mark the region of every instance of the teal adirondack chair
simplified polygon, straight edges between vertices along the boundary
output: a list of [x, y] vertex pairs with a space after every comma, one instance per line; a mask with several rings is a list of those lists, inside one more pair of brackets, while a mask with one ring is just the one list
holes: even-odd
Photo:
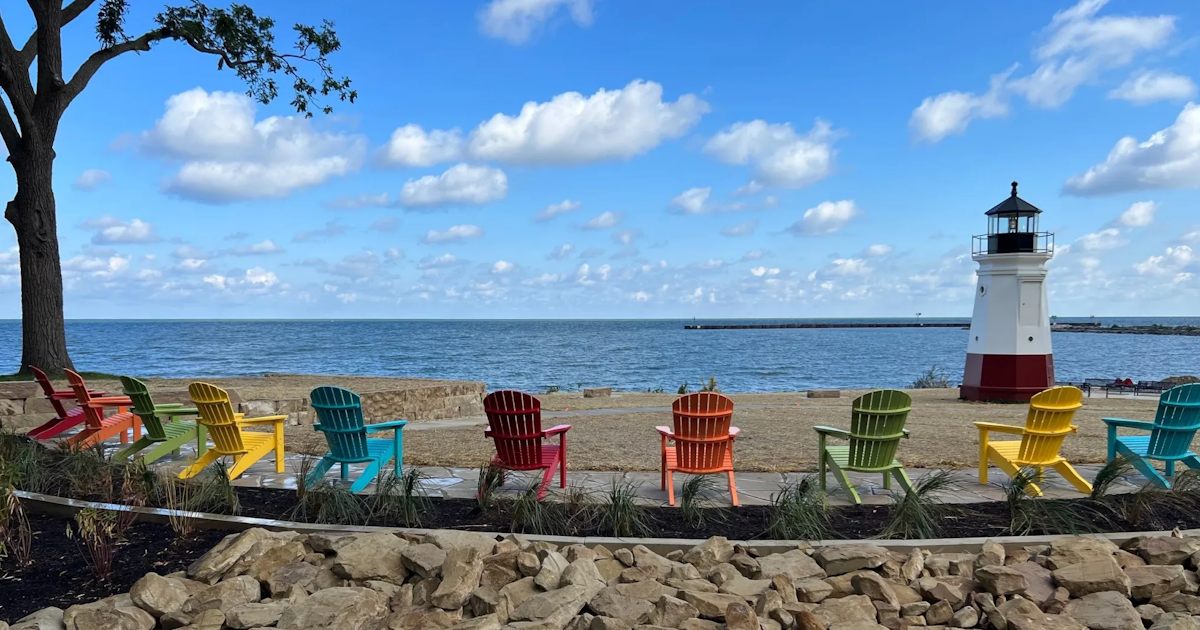
[[[1154, 484], [1162, 488], [1170, 488], [1170, 482], [1155, 469], [1148, 460], [1164, 461], [1167, 477], [1174, 477], [1176, 462], [1181, 462], [1195, 470], [1200, 470], [1200, 458], [1189, 449], [1200, 424], [1200, 383], [1176, 386], [1162, 393], [1155, 420], [1151, 422], [1116, 418], [1102, 418], [1107, 425], [1107, 457], [1109, 462], [1119, 455], [1126, 459]], [[1117, 436], [1117, 428], [1135, 429], [1149, 432], [1149, 436]]]
[[[330, 450], [305, 479], [306, 486], [310, 488], [319, 483], [334, 464], [341, 464], [341, 479], [347, 479], [348, 465], [354, 463], [370, 463], [360, 477], [351, 486], [351, 492], [360, 492], [376, 478], [389, 461], [395, 459], [394, 473], [398, 478], [401, 474], [402, 454], [402, 429], [408, 422], [403, 420], [365, 425], [359, 395], [347, 389], [331, 386], [321, 386], [311, 391], [311, 404], [317, 415], [318, 422], [314, 424], [314, 429], [324, 433]], [[367, 434], [395, 429], [393, 440], [367, 438]]]
[[203, 454], [206, 449], [205, 429], [193, 421], [179, 420], [179, 416], [194, 416], [198, 414], [197, 408], [186, 408], [180, 403], [155, 404], [145, 383], [135, 378], [120, 376], [125, 394], [132, 401], [132, 412], [140, 418], [145, 433], [141, 438], [113, 454], [113, 459], [123, 459], [134, 455], [151, 446], [156, 447], [140, 456], [149, 464], [169, 453], [178, 454], [180, 446], [194, 440], [197, 444], [198, 454]]
[[[899, 439], [909, 437], [909, 430], [903, 429], [912, 405], [910, 396], [898, 390], [877, 390], [859, 397], [853, 403], [850, 431], [823, 426], [813, 427], [819, 434], [819, 481], [822, 492], [826, 487], [826, 470], [830, 469], [856, 505], [862, 502], [845, 471], [882, 473], [885, 488], [890, 489], [892, 475], [908, 493], [913, 491], [912, 483], [902, 466], [895, 458]], [[826, 446], [826, 436], [849, 440], [849, 446]]]

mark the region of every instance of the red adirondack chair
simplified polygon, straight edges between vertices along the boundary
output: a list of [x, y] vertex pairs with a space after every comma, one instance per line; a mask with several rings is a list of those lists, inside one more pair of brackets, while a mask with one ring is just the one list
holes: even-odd
[[[85, 422], [83, 407], [76, 407], [70, 410], [66, 410], [63, 401], [76, 401], [76, 396], [74, 390], [55, 390], [47, 375], [41, 370], [34, 366], [29, 366], [35, 380], [41, 388], [45, 397], [51, 404], [57, 416], [30, 431], [26, 434], [33, 439], [49, 439]], [[89, 394], [96, 396], [104, 396], [103, 392], [89, 390]]]
[[667, 490], [670, 506], [675, 504], [673, 472], [696, 474], [727, 473], [733, 507], [739, 506], [732, 460], [733, 441], [740, 432], [739, 428], [730, 426], [733, 412], [733, 401], [724, 395], [713, 392], [699, 392], [680, 397], [672, 404], [674, 428], [663, 426], [656, 427], [662, 438], [662, 488]]
[[[94, 397], [81, 376], [72, 370], [64, 369], [79, 406], [83, 411], [86, 424], [85, 428], [65, 441], [69, 444], [82, 447], [93, 446], [115, 436], [119, 436], [121, 444], [127, 444], [130, 440], [129, 432], [133, 432], [132, 439], [136, 442], [141, 436], [141, 419], [126, 408], [133, 404], [128, 396]], [[117, 408], [117, 412], [107, 417], [103, 416], [105, 408]]]
[[[491, 465], [508, 470], [545, 470], [538, 494], [538, 499], [544, 499], [557, 466], [560, 474], [560, 487], [565, 488], [567, 484], [566, 451], [566, 434], [571, 425], [559, 425], [545, 431], [541, 430], [541, 412], [540, 401], [534, 396], [514, 390], [502, 390], [488, 394], [483, 402], [489, 425], [485, 430], [485, 437], [491, 437], [495, 443], [497, 454]], [[543, 444], [543, 440], [558, 435], [559, 445]]]

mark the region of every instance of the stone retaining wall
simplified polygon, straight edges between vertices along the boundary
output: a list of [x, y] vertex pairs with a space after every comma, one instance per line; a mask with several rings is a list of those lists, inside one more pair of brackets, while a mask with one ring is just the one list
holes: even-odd
[[[361, 393], [364, 415], [369, 424], [402, 419], [415, 422], [476, 416], [484, 415], [482, 401], [486, 391], [485, 383], [464, 381], [436, 381], [436, 384]], [[30, 429], [53, 417], [54, 410], [34, 382], [0, 383], [0, 425], [16, 429]], [[231, 400], [239, 412], [252, 416], [287, 414], [291, 425], [310, 425], [316, 420], [308, 397], [277, 399], [244, 399], [235, 388], [227, 388]], [[153, 391], [157, 403], [190, 403], [187, 391]]]

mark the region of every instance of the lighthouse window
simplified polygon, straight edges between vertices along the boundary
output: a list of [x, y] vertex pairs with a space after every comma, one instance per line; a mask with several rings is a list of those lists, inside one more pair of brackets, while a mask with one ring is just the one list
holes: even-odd
[[1018, 217], [1010, 217], [1008, 223], [1008, 230], [1010, 233], [1014, 233], [1018, 231]]

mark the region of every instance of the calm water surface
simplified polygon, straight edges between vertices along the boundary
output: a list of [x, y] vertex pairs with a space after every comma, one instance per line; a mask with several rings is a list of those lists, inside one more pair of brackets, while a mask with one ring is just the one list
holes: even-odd
[[[479, 380], [494, 388], [510, 387], [538, 391], [547, 387], [612, 386], [621, 389], [663, 388], [672, 393], [681, 383], [716, 377], [723, 390], [740, 392], [791, 391], [812, 388], [904, 387], [930, 367], [938, 367], [957, 381], [961, 377], [968, 332], [957, 328], [915, 329], [815, 329], [687, 331], [682, 327], [691, 320], [555, 320], [319, 321], [116, 321], [76, 320], [67, 322], [68, 342], [77, 368], [91, 371], [180, 378], [250, 375], [272, 372], [377, 375]], [[1178, 374], [1200, 374], [1200, 337], [1055, 333], [1053, 339], [1058, 379], [1111, 378], [1156, 379]], [[20, 356], [20, 321], [0, 321], [0, 371], [12, 373]], [[1200, 318], [1107, 318], [1103, 324], [1200, 325]], [[738, 323], [734, 320], [707, 320], [702, 323]], [[770, 320], [775, 321], [865, 321], [869, 320]]]

